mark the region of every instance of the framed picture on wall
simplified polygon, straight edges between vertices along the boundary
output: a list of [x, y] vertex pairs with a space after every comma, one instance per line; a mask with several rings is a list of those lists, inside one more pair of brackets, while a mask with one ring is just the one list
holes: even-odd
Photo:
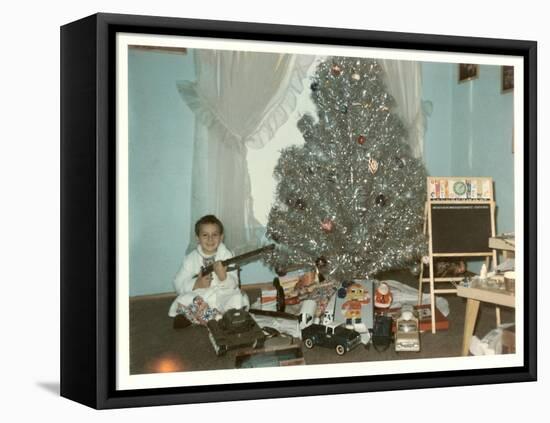
[[[488, 39], [110, 14], [96, 14], [61, 27], [61, 395], [95, 408], [110, 408], [526, 381], [536, 380], [536, 242], [535, 193], [523, 189], [536, 183], [536, 42]], [[509, 297], [499, 316], [515, 325], [508, 335], [505, 347], [484, 343], [494, 324], [494, 314], [479, 318], [472, 337], [463, 333], [466, 305], [456, 294], [434, 302], [435, 327], [423, 314], [429, 308], [430, 294], [418, 290], [428, 245], [423, 229], [428, 173], [462, 181], [453, 193], [442, 184], [433, 187], [435, 201], [479, 199], [486, 188], [471, 182], [477, 177], [494, 178], [499, 209], [496, 229], [515, 233], [515, 291], [498, 293]], [[500, 83], [500, 67], [510, 67], [520, 82], [515, 103], [488, 88]], [[483, 154], [489, 149], [503, 153], [474, 170], [463, 167], [467, 155]], [[478, 77], [481, 65], [485, 75], [472, 88], [474, 95], [465, 100], [462, 90], [455, 90], [457, 65], [460, 82]], [[390, 317], [400, 318], [399, 354], [393, 344]], [[510, 122], [499, 136], [492, 136], [495, 122]], [[449, 262], [445, 266], [462, 276], [465, 268]], [[406, 346], [407, 331], [414, 333], [415, 346]], [[511, 137], [517, 141], [513, 155], [507, 146]], [[448, 135], [449, 117], [456, 132]], [[372, 305], [383, 304], [387, 312]]]
[[469, 81], [475, 79], [479, 77], [479, 64], [469, 64], [459, 63], [458, 66], [458, 81], [461, 82]]
[[501, 89], [503, 93], [505, 93], [513, 91], [514, 85], [514, 67], [512, 66], [502, 66]]

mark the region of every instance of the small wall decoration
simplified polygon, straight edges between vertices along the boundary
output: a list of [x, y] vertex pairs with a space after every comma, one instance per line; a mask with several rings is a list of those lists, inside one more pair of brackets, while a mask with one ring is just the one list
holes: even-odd
[[478, 78], [479, 74], [479, 65], [475, 64], [462, 64], [461, 62], [458, 66], [458, 82], [463, 82], [471, 80]]
[[501, 87], [502, 93], [512, 92], [514, 87], [514, 67], [512, 66], [502, 66], [501, 75]]

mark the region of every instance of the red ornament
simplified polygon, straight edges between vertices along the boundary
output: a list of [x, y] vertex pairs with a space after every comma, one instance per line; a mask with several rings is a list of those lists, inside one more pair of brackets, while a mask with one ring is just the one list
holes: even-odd
[[334, 223], [331, 219], [327, 218], [325, 218], [321, 223], [321, 228], [325, 233], [329, 233], [333, 231], [334, 229]]
[[363, 145], [366, 141], [366, 137], [363, 135], [359, 135], [357, 139], [358, 144]]

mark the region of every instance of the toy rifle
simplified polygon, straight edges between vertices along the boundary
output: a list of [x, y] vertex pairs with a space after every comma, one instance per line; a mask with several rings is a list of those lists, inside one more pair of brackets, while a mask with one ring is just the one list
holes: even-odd
[[[236, 256], [230, 258], [225, 260], [221, 261], [222, 265], [226, 266], [243, 264], [255, 260], [257, 256], [263, 253], [273, 250], [275, 246], [273, 243], [264, 247]], [[209, 274], [213, 272], [214, 268], [214, 263], [201, 267], [201, 270], [199, 274], [194, 275], [193, 278], [198, 277], [201, 273], [204, 276]]]

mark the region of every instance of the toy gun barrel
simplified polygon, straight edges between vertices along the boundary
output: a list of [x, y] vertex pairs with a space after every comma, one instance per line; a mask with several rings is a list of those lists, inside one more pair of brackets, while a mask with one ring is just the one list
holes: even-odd
[[[234, 264], [238, 265], [250, 262], [256, 260], [259, 255], [266, 252], [273, 250], [275, 246], [273, 243], [264, 247], [224, 260], [222, 262], [223, 266], [228, 266]], [[201, 268], [200, 274], [204, 275], [208, 275], [213, 272], [214, 268], [214, 263], [209, 265]], [[192, 277], [195, 278], [199, 276], [199, 274], [197, 274]]]

